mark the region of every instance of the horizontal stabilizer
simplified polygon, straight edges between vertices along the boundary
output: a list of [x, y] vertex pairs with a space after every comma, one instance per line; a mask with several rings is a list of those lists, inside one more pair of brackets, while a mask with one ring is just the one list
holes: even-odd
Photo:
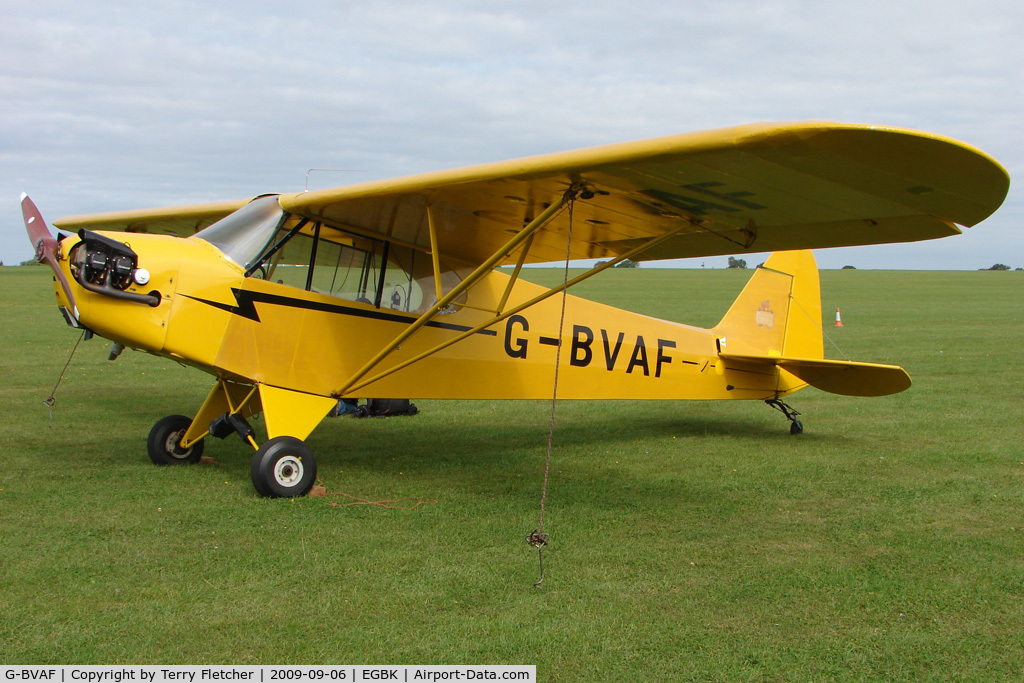
[[724, 354], [720, 355], [723, 359], [757, 363], [772, 364], [788, 372], [818, 389], [831, 393], [853, 396], [882, 396], [902, 392], [911, 386], [911, 379], [904, 369], [898, 366], [848, 361], [797, 358], [755, 355]]

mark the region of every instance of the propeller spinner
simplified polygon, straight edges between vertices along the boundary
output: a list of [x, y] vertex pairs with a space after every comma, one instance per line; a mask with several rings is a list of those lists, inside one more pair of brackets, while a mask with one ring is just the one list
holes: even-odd
[[35, 257], [38, 262], [45, 262], [49, 264], [61, 286], [76, 320], [79, 318], [79, 312], [67, 278], [58, 263], [58, 243], [49, 230], [38, 209], [29, 197], [24, 192], [21, 196], [21, 203], [25, 225], [30, 240], [35, 248]]

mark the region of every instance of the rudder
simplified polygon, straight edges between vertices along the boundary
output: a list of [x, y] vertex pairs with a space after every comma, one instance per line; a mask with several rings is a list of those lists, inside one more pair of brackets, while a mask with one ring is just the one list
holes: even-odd
[[785, 356], [812, 359], [824, 357], [821, 320], [820, 285], [816, 262], [810, 250], [775, 252], [757, 269], [719, 324], [712, 329], [726, 344], [720, 351], [732, 354], [780, 357]]

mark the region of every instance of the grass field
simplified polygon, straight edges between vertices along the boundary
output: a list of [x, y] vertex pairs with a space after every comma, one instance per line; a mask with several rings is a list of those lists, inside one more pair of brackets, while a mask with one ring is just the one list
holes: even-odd
[[[1024, 393], [1020, 347], [1024, 330], [1024, 278], [1020, 272], [822, 272], [827, 335], [851, 359], [902, 364], [916, 381], [910, 391], [880, 399], [845, 398], [807, 389], [791, 397], [807, 432], [791, 438], [784, 418], [760, 403], [560, 402], [545, 529], [552, 535], [539, 590], [537, 554], [522, 539], [537, 526], [549, 406], [546, 402], [418, 402], [422, 414], [409, 418], [326, 421], [310, 438], [327, 490], [373, 500], [422, 497], [438, 502], [404, 510], [348, 505], [342, 496], [273, 501], [256, 497], [248, 477], [251, 449], [234, 438], [206, 445], [214, 464], [157, 469], [147, 459], [144, 442], [152, 424], [168, 413], [194, 413], [212, 382], [202, 373], [130, 351], [111, 364], [100, 338], [81, 344], [50, 413], [44, 404], [77, 338], [54, 309], [48, 269], [0, 268], [0, 399], [0, 663], [221, 663], [536, 664], [540, 681], [1021, 680], [1024, 676]], [[638, 269], [609, 271], [574, 292], [659, 317], [706, 326], [716, 323], [751, 272]], [[561, 272], [532, 269], [530, 279], [554, 282]], [[839, 305], [846, 327], [828, 324]]]

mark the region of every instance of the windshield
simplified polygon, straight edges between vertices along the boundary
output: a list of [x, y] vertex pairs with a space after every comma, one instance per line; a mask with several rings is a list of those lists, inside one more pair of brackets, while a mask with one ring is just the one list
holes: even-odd
[[197, 237], [211, 244], [236, 263], [244, 268], [256, 260], [275, 233], [285, 216], [279, 205], [277, 196], [268, 196], [254, 200], [242, 208], [192, 236]]

